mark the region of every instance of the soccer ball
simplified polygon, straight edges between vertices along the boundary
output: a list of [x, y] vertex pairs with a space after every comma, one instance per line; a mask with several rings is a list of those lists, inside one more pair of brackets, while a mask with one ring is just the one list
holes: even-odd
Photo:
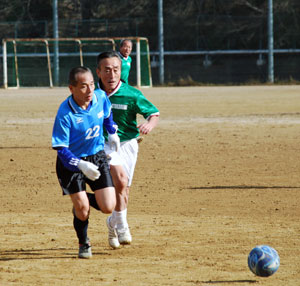
[[264, 245], [254, 247], [249, 254], [248, 259], [248, 266], [251, 271], [257, 276], [266, 277], [270, 276], [275, 273], [278, 269], [280, 264], [280, 259], [278, 254], [276, 250], [270, 246]]

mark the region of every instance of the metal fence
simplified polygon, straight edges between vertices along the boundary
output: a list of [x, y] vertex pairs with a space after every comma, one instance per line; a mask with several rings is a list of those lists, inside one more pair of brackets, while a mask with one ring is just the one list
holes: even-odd
[[[223, 15], [199, 15], [188, 21], [165, 17], [164, 22], [165, 72], [165, 83], [170, 84], [194, 84], [198, 83], [225, 84], [237, 84], [253, 82], [267, 82], [267, 23], [266, 16], [258, 17], [242, 17]], [[154, 86], [159, 83], [157, 63], [158, 59], [158, 35], [157, 18], [146, 19], [136, 18], [125, 18], [112, 20], [105, 19], [77, 20], [59, 20], [59, 37], [147, 37], [149, 41], [153, 82]], [[275, 15], [274, 22], [274, 75], [275, 81], [300, 81], [299, 59], [300, 33], [293, 32], [292, 24], [280, 26], [276, 24], [282, 15]], [[52, 37], [53, 33], [52, 22], [42, 21], [35, 22], [0, 22], [0, 38]], [[233, 26], [245, 27], [242, 33]], [[223, 26], [223, 30], [215, 30], [215, 26]], [[0, 63], [0, 72], [2, 75], [2, 63]], [[0, 85], [4, 84], [0, 77]], [[280, 40], [277, 35], [281, 36]]]

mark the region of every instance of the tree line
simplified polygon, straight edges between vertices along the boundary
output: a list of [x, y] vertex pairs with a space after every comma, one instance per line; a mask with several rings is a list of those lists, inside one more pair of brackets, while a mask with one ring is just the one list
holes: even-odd
[[[164, 14], [165, 44], [168, 50], [185, 49], [221, 49], [232, 48], [237, 49], [266, 47], [268, 0], [163, 0]], [[157, 48], [157, 23], [158, 5], [157, 0], [58, 0], [58, 7], [60, 37], [74, 36], [75, 26], [72, 26], [75, 20], [80, 24], [80, 28], [76, 27], [77, 36], [119, 36], [123, 34], [127, 36], [144, 36], [149, 38], [152, 50]], [[10, 28], [16, 30], [16, 23], [21, 23], [18, 28], [20, 32], [23, 22], [24, 32], [28, 33], [27, 37], [52, 36], [51, 26], [52, 20], [52, 0], [1, 0], [0, 5], [0, 38], [6, 38], [9, 30], [4, 23], [14, 23]], [[275, 48], [294, 48], [299, 45], [300, 25], [300, 0], [273, 0], [274, 18]], [[42, 28], [41, 21], [48, 21], [47, 32]]]

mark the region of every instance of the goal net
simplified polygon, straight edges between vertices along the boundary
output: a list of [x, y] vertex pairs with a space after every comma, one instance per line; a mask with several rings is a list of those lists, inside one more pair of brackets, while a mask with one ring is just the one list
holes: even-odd
[[[45, 38], [33, 38], [31, 39], [3, 39], [3, 80], [4, 88], [35, 87], [50, 86], [48, 87], [59, 86], [66, 86], [68, 83], [68, 76], [70, 69], [75, 66], [82, 65], [89, 67], [93, 72], [96, 80], [96, 59], [99, 53], [110, 50], [118, 50], [120, 42], [123, 38], [61, 38], [55, 39]], [[139, 87], [152, 87], [152, 78], [151, 74], [149, 46], [147, 38], [137, 37], [125, 37], [133, 41], [133, 50], [131, 56], [133, 59], [129, 80], [129, 84]]]

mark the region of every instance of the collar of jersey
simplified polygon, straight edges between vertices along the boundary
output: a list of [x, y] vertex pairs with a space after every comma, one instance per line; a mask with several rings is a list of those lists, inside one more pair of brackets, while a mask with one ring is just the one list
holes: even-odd
[[116, 93], [120, 88], [122, 84], [122, 83], [121, 79], [118, 84], [113, 91], [109, 94], [106, 95], [109, 97], [110, 97]]
[[98, 102], [97, 96], [95, 94], [94, 92], [92, 101], [91, 106], [92, 107], [88, 109], [90, 110], [85, 110], [78, 106], [78, 105], [73, 98], [72, 94], [69, 98], [69, 105], [72, 110], [74, 113], [78, 113], [89, 112], [93, 106], [94, 105]]
[[122, 52], [118, 52], [119, 55], [121, 59], [126, 58], [120, 53]]
[[109, 97], [115, 94], [120, 88], [122, 84], [122, 80], [120, 80], [118, 84], [113, 91], [109, 94], [107, 94], [104, 90], [104, 89], [101, 88], [100, 79], [99, 82], [97, 84], [99, 89], [104, 91], [106, 95]]

